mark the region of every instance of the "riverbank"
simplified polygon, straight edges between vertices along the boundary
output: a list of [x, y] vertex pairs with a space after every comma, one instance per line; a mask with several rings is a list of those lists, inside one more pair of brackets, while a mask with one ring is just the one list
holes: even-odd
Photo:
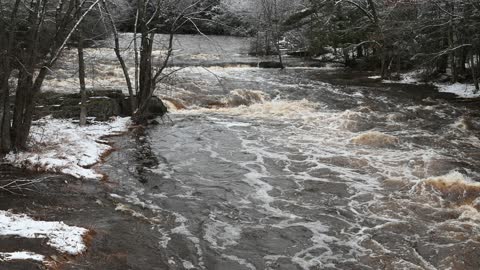
[[437, 80], [425, 81], [421, 81], [422, 71], [420, 70], [416, 70], [400, 74], [398, 80], [386, 80], [388, 79], [381, 80], [381, 77], [377, 75], [373, 76], [369, 76], [368, 78], [373, 80], [380, 81], [386, 84], [394, 84], [427, 85], [431, 85], [436, 87], [439, 92], [444, 93], [450, 93], [455, 95], [460, 98], [464, 98], [469, 99], [469, 98], [476, 99], [480, 98], [480, 91], [477, 91], [475, 87], [472, 83], [451, 83], [445, 82], [446, 78], [443, 78], [443, 82]]
[[46, 117], [35, 121], [32, 126], [28, 151], [15, 153], [11, 153], [5, 156], [4, 161], [5, 162], [19, 168], [36, 172], [43, 172], [60, 173], [82, 179], [102, 179], [103, 175], [97, 173], [91, 168], [97, 163], [107, 154], [113, 149], [105, 139], [105, 137], [119, 135], [127, 131], [130, 124], [130, 119], [117, 117], [105, 122], [92, 122], [88, 125], [82, 127], [72, 120], [58, 119], [54, 119], [50, 117]]
[[[167, 260], [164, 251], [155, 248], [158, 240], [156, 235], [151, 230], [151, 224], [119, 210], [121, 207], [110, 194], [117, 191], [115, 182], [86, 181], [63, 175], [51, 174], [33, 174], [25, 171], [3, 166], [0, 181], [20, 179], [36, 181], [35, 187], [15, 194], [0, 193], [0, 209], [11, 209], [11, 213], [20, 213], [25, 214], [36, 220], [55, 222], [59, 220], [66, 224], [73, 225], [80, 228], [86, 228], [89, 232], [85, 239], [86, 249], [77, 255], [69, 255], [49, 246], [45, 238], [35, 238], [8, 236], [0, 235], [0, 252], [8, 253], [26, 251], [37, 254], [42, 260], [3, 260], [0, 256], [0, 268], [12, 270], [43, 269], [106, 269], [113, 270], [136, 269], [168, 269], [162, 259]], [[143, 268], [144, 264], [152, 267]]]

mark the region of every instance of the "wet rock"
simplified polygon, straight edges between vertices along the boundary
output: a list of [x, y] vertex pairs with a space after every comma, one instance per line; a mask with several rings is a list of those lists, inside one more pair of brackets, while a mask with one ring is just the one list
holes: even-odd
[[306, 65], [309, 67], [320, 68], [327, 66], [326, 65], [326, 63], [325, 62], [315, 61]]
[[296, 51], [288, 52], [287, 55], [297, 57], [308, 57], [312, 54], [308, 51], [300, 50], [301, 51]]
[[149, 102], [149, 104], [147, 110], [148, 114], [152, 117], [162, 116], [168, 112], [168, 109], [165, 105], [160, 98], [156, 97], [152, 97]]
[[149, 125], [161, 125], [159, 124], [161, 123], [156, 120], [151, 120], [149, 123]]
[[260, 68], [283, 68], [282, 64], [278, 62], [270, 61], [263, 61], [265, 62], [260, 62], [259, 65]]

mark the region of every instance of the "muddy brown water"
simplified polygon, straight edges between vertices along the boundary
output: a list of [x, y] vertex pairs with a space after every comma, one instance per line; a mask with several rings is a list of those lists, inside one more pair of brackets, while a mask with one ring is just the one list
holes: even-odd
[[[173, 122], [149, 128], [144, 135], [112, 138], [118, 150], [96, 169], [108, 175], [108, 183], [81, 182], [61, 176], [54, 176], [38, 192], [3, 201], [2, 209], [12, 207], [43, 219], [65, 220], [69, 224], [94, 228], [97, 233], [88, 253], [67, 265], [68, 269], [380, 269], [479, 269], [480, 231], [480, 153], [478, 101], [465, 101], [448, 94], [439, 94], [432, 86], [385, 84], [367, 78], [367, 73], [346, 73], [340, 70], [291, 67], [283, 71], [262, 69], [239, 65], [217, 65], [219, 60], [200, 68], [203, 62], [186, 67], [189, 53], [195, 59], [217, 58], [220, 53], [213, 47], [202, 55], [203, 46], [189, 46], [196, 38], [184, 38], [184, 54], [176, 60], [183, 69], [176, 73], [169, 86], [158, 91], [170, 108]], [[235, 57], [250, 61], [242, 49]], [[244, 47], [237, 44], [232, 50]]]

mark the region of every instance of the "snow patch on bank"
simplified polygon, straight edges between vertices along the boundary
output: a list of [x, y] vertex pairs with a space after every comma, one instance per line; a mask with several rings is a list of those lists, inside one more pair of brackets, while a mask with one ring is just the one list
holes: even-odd
[[[14, 214], [10, 212], [0, 210], [0, 236], [15, 236], [25, 238], [38, 238], [47, 239], [47, 245], [48, 245], [63, 253], [74, 255], [82, 253], [86, 250], [86, 246], [84, 242], [83, 237], [87, 234], [88, 230], [83, 228], [67, 225], [61, 222], [37, 221], [23, 214]], [[44, 260], [38, 255], [26, 252], [10, 253], [0, 254], [0, 260], [4, 259], [29, 259]]]
[[94, 124], [82, 127], [70, 120], [65, 120], [48, 118], [44, 118], [34, 123], [32, 127], [29, 145], [31, 149], [27, 152], [11, 153], [5, 157], [6, 161], [12, 163], [14, 166], [36, 171], [43, 171], [61, 173], [73, 176], [77, 178], [94, 179], [101, 179], [102, 175], [95, 173], [90, 167], [97, 163], [103, 154], [112, 149], [107, 143], [101, 139], [104, 136], [117, 135], [127, 130], [130, 123], [129, 118], [116, 118], [110, 122], [95, 122]]
[[42, 262], [45, 261], [45, 256], [31, 252], [26, 251], [22, 251], [20, 252], [0, 253], [0, 262], [10, 261], [17, 260], [29, 260]]
[[[398, 75], [400, 76], [400, 80], [382, 80], [383, 83], [387, 83], [406, 84], [418, 84], [422, 83], [420, 77], [423, 72], [423, 70], [416, 70], [409, 72]], [[369, 76], [368, 78], [370, 79], [377, 80], [381, 79], [381, 76], [375, 75], [377, 76]]]
[[[444, 83], [432, 83], [437, 88], [439, 92], [448, 93], [452, 93], [456, 95], [461, 98], [476, 98], [480, 97], [480, 91], [477, 92], [473, 84], [457, 83], [452, 84]], [[420, 76], [423, 71], [421, 70], [416, 70], [411, 72], [400, 74], [400, 80], [384, 80], [381, 82], [386, 83], [409, 84], [419, 84], [423, 83], [420, 78]], [[382, 76], [370, 76], [369, 79], [379, 80]]]
[[452, 84], [443, 84], [437, 83], [434, 85], [438, 88], [439, 92], [453, 93], [454, 94], [462, 98], [475, 98], [480, 97], [480, 91], [477, 92], [474, 85], [458, 83]]

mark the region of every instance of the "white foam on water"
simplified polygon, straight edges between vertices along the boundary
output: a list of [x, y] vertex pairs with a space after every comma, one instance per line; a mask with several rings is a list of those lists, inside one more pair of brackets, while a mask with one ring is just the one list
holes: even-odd
[[273, 100], [268, 102], [253, 104], [249, 106], [244, 106], [244, 105], [232, 108], [216, 108], [212, 109], [202, 108], [187, 111], [182, 113], [190, 114], [218, 113], [228, 115], [235, 115], [245, 117], [261, 118], [269, 119], [277, 117], [283, 119], [292, 119], [301, 118], [308, 119], [308, 117], [313, 117], [312, 113], [314, 113], [316, 104], [303, 100], [297, 101]]
[[176, 227], [170, 230], [172, 231], [169, 232], [176, 234], [182, 235], [187, 237], [194, 245], [196, 249], [198, 258], [198, 265], [201, 269], [205, 269], [204, 261], [203, 256], [203, 250], [200, 243], [200, 239], [192, 234], [188, 228], [186, 223], [188, 222], [188, 219], [178, 213], [174, 213], [176, 217], [176, 222], [180, 224]]
[[185, 269], [196, 269], [196, 267], [189, 261], [184, 260], [182, 264]]
[[[199, 159], [212, 161], [208, 171], [215, 170], [215, 162], [240, 167], [242, 173], [224, 181], [232, 181], [228, 188], [233, 190], [230, 194], [243, 196], [221, 204], [255, 214], [246, 221], [227, 219], [224, 214], [205, 220], [201, 237], [194, 233], [195, 219], [189, 220], [189, 212], [176, 209], [174, 229], [160, 230], [162, 236], [161, 247], [170, 248], [172, 234], [182, 235], [195, 245], [200, 267], [205, 268], [203, 260], [206, 245], [221, 254], [240, 247], [242, 233], [250, 229], [264, 229], [269, 226], [282, 230], [287, 230], [297, 226], [305, 227], [312, 235], [305, 248], [288, 257], [283, 254], [271, 254], [264, 257], [268, 261], [277, 261], [286, 257], [303, 269], [328, 267], [335, 268], [337, 264], [350, 262], [362, 256], [389, 254], [397, 268], [431, 267], [429, 262], [416, 257], [415, 263], [403, 260], [385, 243], [377, 242], [375, 251], [368, 250], [366, 244], [376, 232], [388, 231], [409, 224], [416, 215], [411, 212], [429, 202], [431, 213], [441, 213], [443, 206], [429, 200], [439, 195], [426, 188], [421, 192], [408, 192], [409, 188], [429, 178], [436, 171], [437, 161], [453, 160], [450, 149], [425, 146], [414, 142], [414, 138], [438, 139], [438, 134], [412, 126], [408, 119], [414, 113], [424, 113], [444, 118], [448, 115], [441, 105], [403, 107], [399, 105], [389, 113], [374, 110], [366, 106], [341, 111], [328, 109], [324, 104], [305, 100], [289, 100], [276, 93], [275, 88], [283, 95], [291, 88], [313, 93], [320, 90], [360, 102], [369, 94], [357, 91], [350, 93], [344, 92], [328, 84], [305, 81], [294, 82], [290, 77], [274, 73], [272, 80], [265, 75], [270, 73], [256, 68], [235, 67], [231, 68], [213, 67], [207, 70], [200, 68], [187, 68], [177, 73], [178, 77], [195, 78], [195, 90], [179, 87], [169, 95], [173, 101], [166, 102], [179, 122], [190, 121], [196, 127], [189, 129], [175, 126], [166, 129], [175, 140], [165, 139], [166, 149], [172, 155], [186, 158], [172, 167], [162, 165], [151, 171], [176, 183], [181, 189], [181, 194], [161, 194], [155, 197], [140, 189], [122, 199], [129, 203], [155, 212], [166, 211], [155, 205], [155, 199], [180, 198], [201, 205], [206, 199], [194, 195], [197, 189], [225, 184], [193, 167]], [[192, 107], [178, 110], [177, 101], [187, 106], [192, 98], [209, 95], [208, 88], [215, 81], [225, 82], [231, 79], [237, 81], [243, 80], [260, 84], [278, 97], [272, 100], [259, 90], [238, 89], [228, 93], [215, 95], [216, 108]], [[448, 222], [440, 221], [438, 226], [458, 226], [477, 223], [478, 211], [474, 204], [457, 206], [458, 218]], [[237, 255], [222, 254], [223, 258], [233, 261], [248, 269], [257, 269], [248, 260]], [[464, 131], [460, 125], [452, 127], [452, 140], [469, 140], [458, 136]], [[181, 169], [190, 167], [196, 170], [192, 178], [182, 178]], [[191, 154], [179, 153], [190, 141], [190, 135], [194, 139]], [[330, 219], [345, 225], [341, 232], [335, 231], [335, 224], [327, 224]], [[387, 97], [380, 95], [371, 98], [376, 102], [392, 103]], [[318, 187], [318, 191], [306, 191], [307, 183]], [[175, 132], [193, 132], [179, 138]], [[192, 267], [194, 263], [184, 261], [184, 268]], [[384, 190], [396, 185], [401, 186], [398, 190]], [[246, 153], [245, 158], [235, 159], [239, 153]], [[230, 148], [221, 149], [228, 142]], [[187, 170], [187, 176], [193, 173]]]
[[238, 240], [239, 240], [241, 235], [242, 229], [238, 226], [233, 226], [228, 223], [217, 220], [212, 219], [204, 226], [206, 226], [205, 230], [204, 239], [210, 243], [214, 248], [219, 249], [226, 249], [226, 247], [236, 245]]
[[240, 265], [244, 266], [248, 269], [253, 270], [257, 270], [257, 269], [254, 265], [250, 263], [246, 260], [233, 255], [222, 254], [221, 257], [235, 262], [239, 264]]

